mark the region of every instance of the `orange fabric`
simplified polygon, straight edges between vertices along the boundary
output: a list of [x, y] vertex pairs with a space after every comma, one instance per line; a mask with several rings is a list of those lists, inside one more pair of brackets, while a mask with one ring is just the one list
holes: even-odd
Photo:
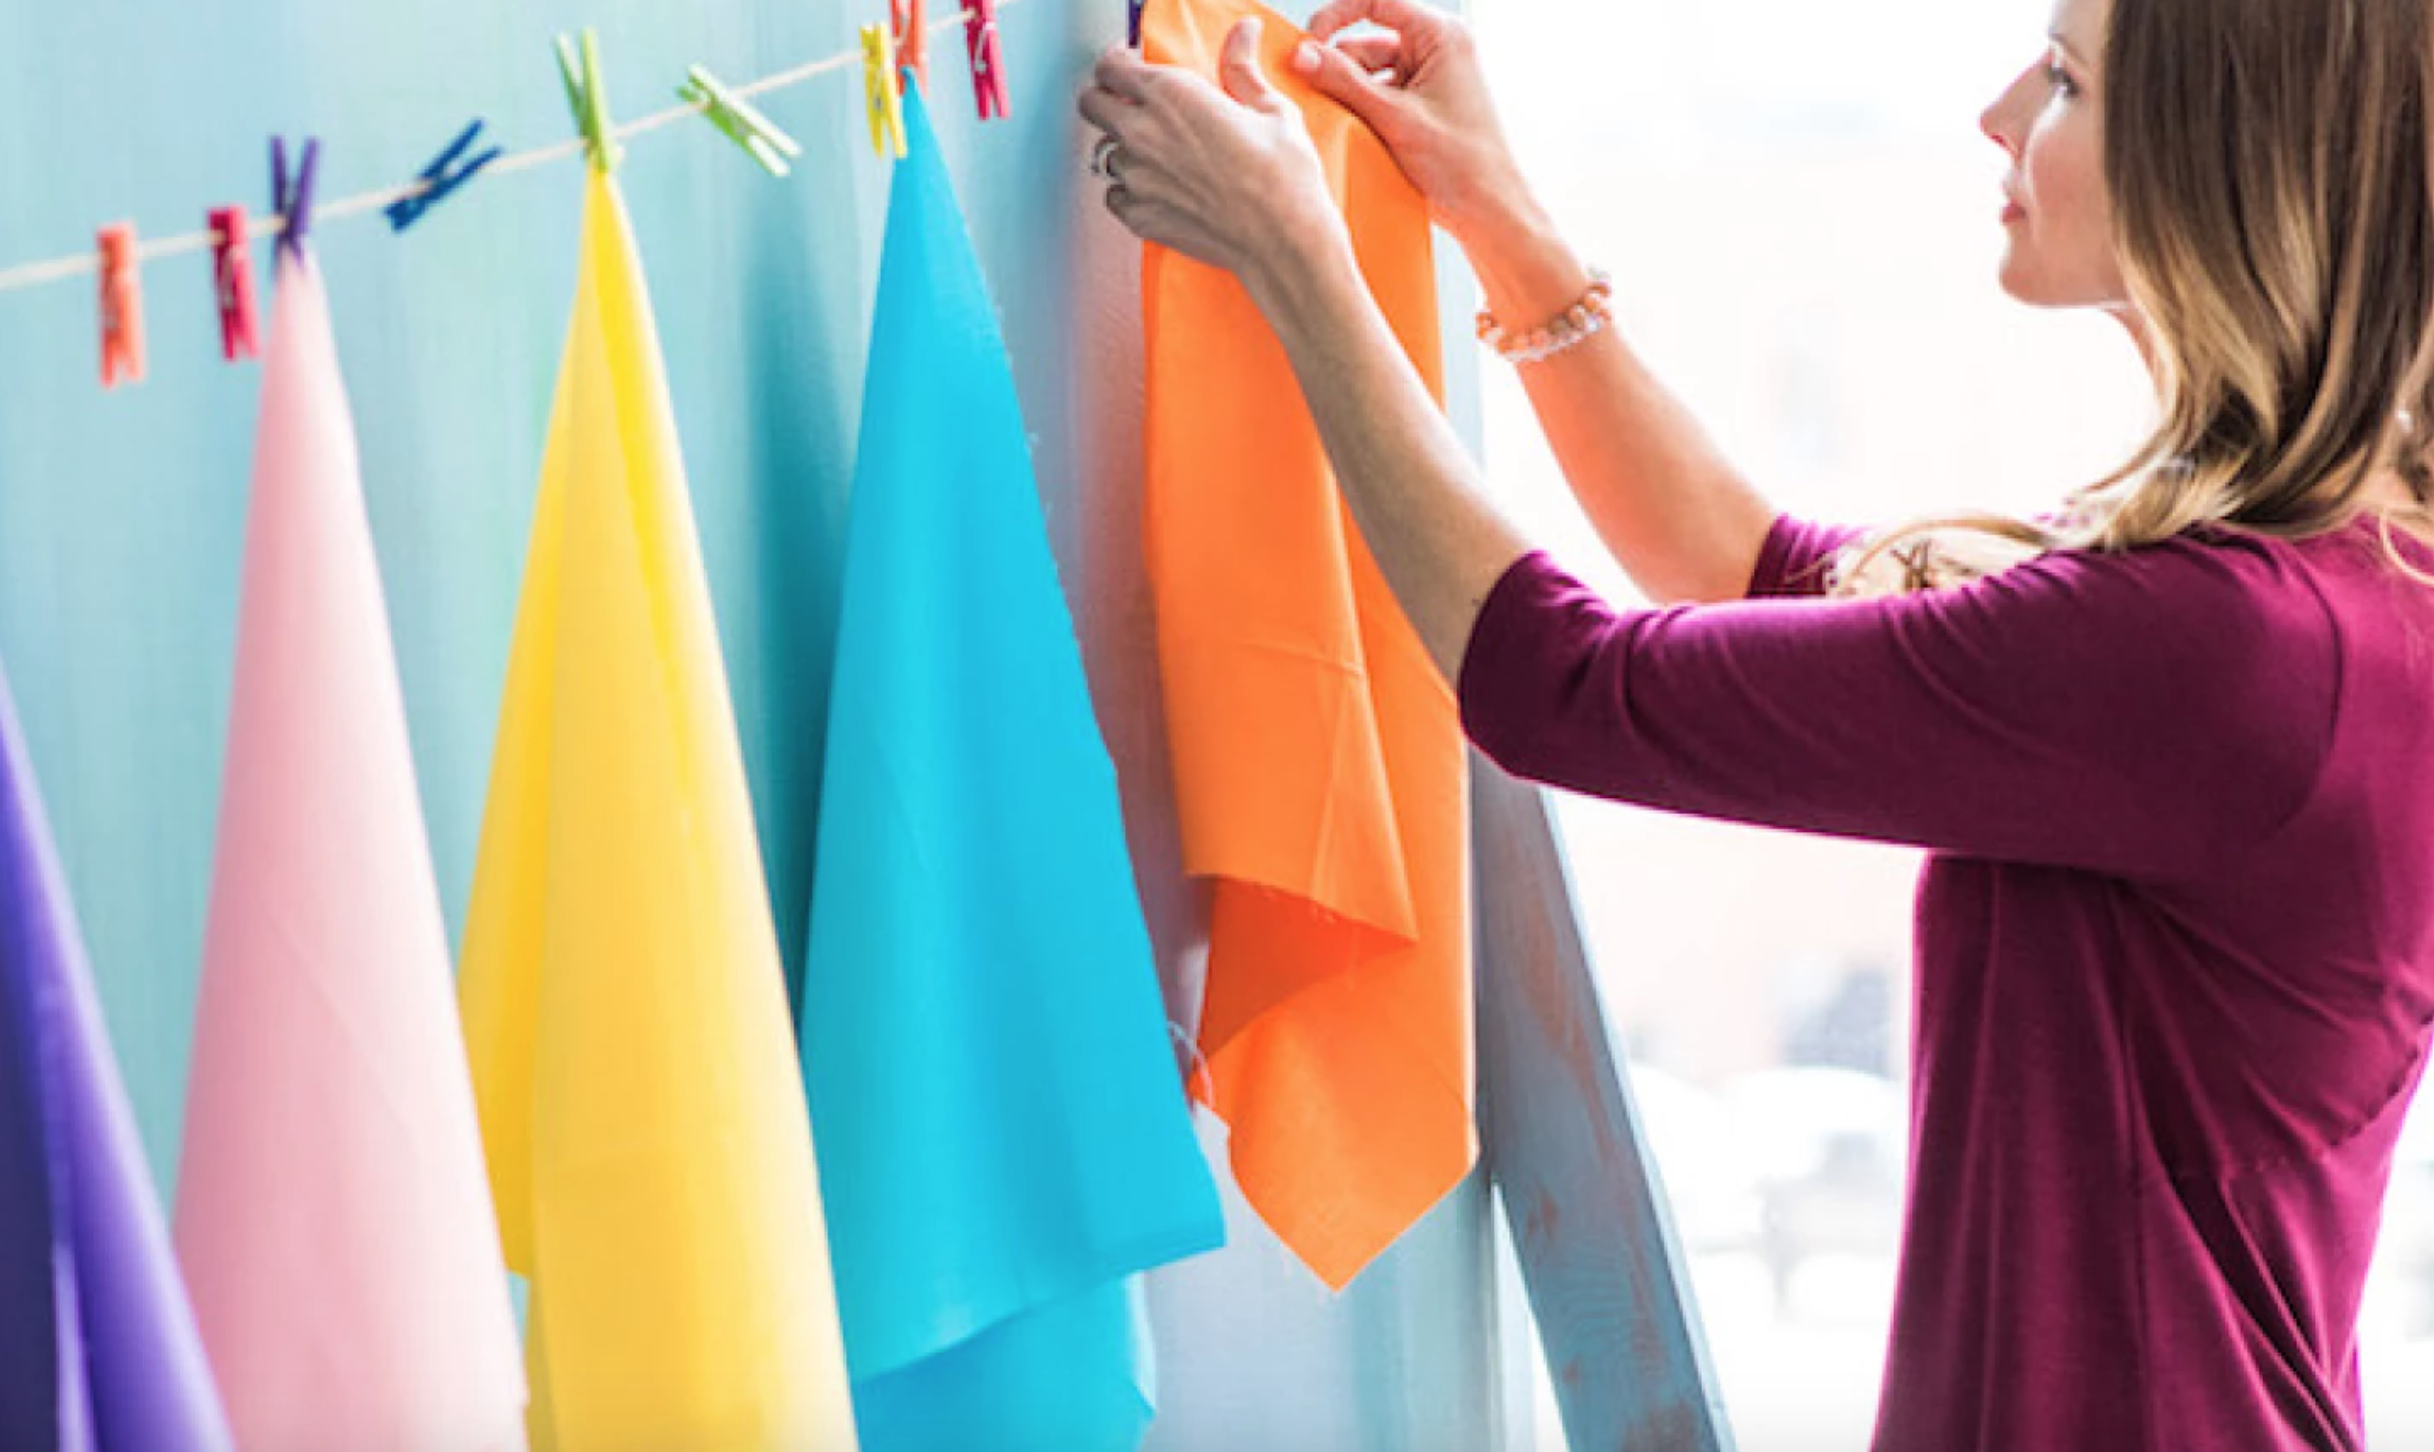
[[[1460, 1180], [1473, 1160], [1465, 753], [1453, 697], [1397, 606], [1346, 512], [1282, 347], [1234, 277], [1153, 246], [1144, 259], [1147, 378], [1145, 528], [1186, 869], [1215, 883], [1203, 1041], [1213, 1109], [1229, 1124], [1235, 1177], [1264, 1220], [1330, 1286], [1341, 1287]], [[1242, 16], [1261, 15], [1266, 75], [1304, 111], [1371, 288], [1429, 387], [1442, 398], [1437, 305], [1426, 207], [1370, 131], [1292, 75], [1285, 59], [1301, 33], [1280, 16], [1243, 0], [1154, 0], [1143, 21], [1146, 57], [1214, 76], [1224, 36]]]

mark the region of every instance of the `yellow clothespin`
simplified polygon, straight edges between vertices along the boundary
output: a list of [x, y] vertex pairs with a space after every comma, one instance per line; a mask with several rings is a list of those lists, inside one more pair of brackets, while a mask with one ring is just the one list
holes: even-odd
[[861, 27], [867, 106], [872, 144], [877, 155], [902, 158], [907, 154], [901, 95], [897, 78], [893, 41], [886, 26], [868, 25]]
[[559, 64], [570, 107], [594, 169], [605, 175], [613, 172], [623, 157], [609, 119], [595, 30], [587, 27], [581, 32], [579, 56], [576, 46], [564, 33], [555, 38]]
[[677, 91], [678, 98], [700, 107], [708, 120], [772, 175], [785, 178], [789, 173], [788, 159], [801, 156], [801, 146], [742, 98], [728, 89], [703, 67], [696, 64], [688, 69], [688, 79]]

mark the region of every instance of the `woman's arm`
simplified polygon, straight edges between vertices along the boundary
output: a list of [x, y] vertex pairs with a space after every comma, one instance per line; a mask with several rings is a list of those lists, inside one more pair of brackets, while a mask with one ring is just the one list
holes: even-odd
[[[1605, 545], [1644, 593], [1659, 603], [1713, 602], [1741, 598], [1777, 510], [1718, 450], [1694, 417], [1626, 342], [1620, 327], [1610, 327], [1562, 354], [1518, 367], [1518, 373], [1565, 479]], [[1480, 279], [1489, 311], [1511, 332], [1538, 327], [1579, 301], [1591, 274], [1538, 208], [1524, 199], [1474, 232], [1456, 235]]]
[[2176, 542], [2127, 555], [2051, 555], [1966, 587], [1894, 597], [1616, 610], [1532, 552], [1482, 497], [1462, 451], [1344, 255], [1256, 272], [1246, 279], [1287, 349], [1357, 524], [1432, 654], [1458, 687], [1467, 734], [1513, 774], [1613, 799], [1696, 815], [2154, 880], [2185, 881], [2228, 868], [2297, 810], [2330, 746], [2339, 681], [2336, 636], [2314, 596], [2269, 588], [2283, 568], [2255, 546]]
[[2286, 587], [2287, 568], [2257, 545], [2176, 542], [2124, 555], [2052, 554], [1966, 587], [1888, 598], [1614, 611], [1533, 553], [1479, 493], [1469, 461], [1366, 293], [1296, 112], [1257, 76], [1253, 32], [1228, 38], [1224, 96], [1195, 76], [1111, 54], [1083, 108], [1132, 155], [1110, 204], [1136, 231], [1241, 276], [1283, 341], [1356, 522], [1431, 654], [1458, 686], [1470, 735], [1511, 772], [1617, 799], [1708, 816], [2138, 877], [2179, 878], [2222, 868], [2279, 826], [2305, 798], [2331, 739], [2340, 678], [2337, 639], [2320, 601]]
[[1298, 109], [1268, 84], [1258, 69], [1258, 22], [1246, 20], [1227, 36], [1220, 69], [1224, 92], [1185, 69], [1150, 65], [1127, 50], [1109, 51], [1079, 102], [1082, 115], [1117, 141], [1108, 206], [1133, 232], [1240, 278], [1285, 347], [1349, 510], [1398, 601], [1447, 681], [1452, 681], [1481, 602], [1501, 572], [1528, 549], [1526, 539], [1485, 501], [1463, 447], [1370, 296]]
[[1480, 607], [1498, 578], [1530, 548], [1527, 539], [1486, 500], [1462, 443], [1409, 360], [1368, 291], [1341, 232], [1244, 274], [1245, 284], [1284, 345], [1349, 510], [1389, 586], [1447, 681], [1454, 681]]
[[[1229, 34], [1221, 70], [1223, 93], [1189, 72], [1150, 65], [1125, 50], [1108, 52], [1079, 104], [1085, 117], [1117, 140], [1117, 176], [1107, 203], [1136, 232], [1237, 274], [1278, 333], [1297, 375], [1349, 507], [1383, 573], [1441, 670], [1452, 680], [1477, 609], [1498, 574], [1527, 548], [1525, 539], [1487, 503], [1460, 443], [1401, 350], [1360, 277], [1346, 231], [1319, 181], [1316, 158], [1297, 111], [1260, 75], [1254, 23]], [[1744, 593], [1774, 515], [1754, 493], [1700, 473], [1680, 440], [1631, 438], [1631, 424], [1596, 405], [1606, 384], [1637, 369], [1610, 332], [1536, 371], [1569, 376], [1538, 384], [1564, 413], [1582, 451], [1626, 461], [1641, 487], [1612, 491], [1624, 503], [1606, 511], [1618, 532], [1642, 529], [1660, 540], [1701, 542], [1663, 559], [1635, 558], [1670, 593], [1726, 598]], [[1690, 425], [1643, 372], [1642, 412]]]
[[2263, 542], [2178, 540], [2119, 555], [2058, 551], [1965, 586], [1885, 597], [1615, 610], [1537, 554], [1502, 576], [1480, 614], [1458, 683], [1467, 734], [1511, 773], [1598, 796], [1689, 814], [2158, 882], [2193, 882], [2234, 869], [2304, 805], [2334, 739], [2342, 678], [2339, 638], [2326, 607]]
[[[1515, 334], [1538, 326], [1578, 302], [1591, 276], [1533, 197], [1503, 139], [1472, 38], [1460, 20], [1412, 0], [1336, 0], [1312, 16], [1313, 43], [1297, 54], [1298, 73], [1356, 114], [1382, 139], [1474, 266], [1491, 313]], [[1741, 596], [1776, 511], [1720, 453], [1685, 407], [1650, 371], [1614, 329], [1564, 354], [1520, 369], [1521, 378], [1568, 483], [1606, 545], [1645, 593], [1661, 602], [1724, 600]], [[1387, 30], [1333, 39], [1361, 20]]]

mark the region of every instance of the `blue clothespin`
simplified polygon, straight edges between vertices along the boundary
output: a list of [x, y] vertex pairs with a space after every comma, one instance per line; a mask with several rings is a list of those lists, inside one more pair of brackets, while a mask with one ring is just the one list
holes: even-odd
[[1128, 0], [1128, 18], [1127, 43], [1131, 48], [1138, 49], [1142, 46], [1142, 26], [1146, 0]]
[[478, 117], [460, 133], [448, 147], [418, 175], [424, 190], [391, 203], [384, 211], [394, 232], [402, 232], [423, 214], [503, 154], [503, 148], [494, 145], [459, 167], [456, 162], [473, 146], [486, 123]]
[[283, 220], [278, 246], [299, 259], [311, 225], [313, 192], [318, 160], [318, 142], [316, 138], [306, 138], [295, 171], [291, 174], [288, 167], [286, 147], [283, 138], [273, 136], [271, 143], [273, 209]]

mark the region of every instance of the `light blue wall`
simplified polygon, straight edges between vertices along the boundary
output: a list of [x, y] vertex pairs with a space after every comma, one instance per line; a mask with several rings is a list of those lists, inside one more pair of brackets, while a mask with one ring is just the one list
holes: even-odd
[[[95, 386], [95, 312], [88, 279], [0, 297], [0, 653], [21, 698], [149, 1150], [165, 1181], [172, 1172], [215, 812], [258, 369], [219, 362], [205, 257], [191, 255], [145, 270], [151, 377], [110, 394]], [[474, 114], [512, 149], [559, 140], [569, 128], [548, 42], [558, 29], [598, 25], [613, 108], [626, 117], [661, 108], [692, 60], [737, 81], [854, 47], [856, 14], [836, 3], [325, 4], [256, 0], [206, 6], [0, 3], [0, 133], [16, 139], [0, 178], [0, 265], [88, 248], [95, 224], [130, 217], [148, 237], [198, 228], [206, 207], [234, 200], [266, 210], [264, 142], [273, 127], [322, 136], [325, 199], [407, 178]], [[788, 183], [769, 180], [702, 122], [637, 137], [622, 172], [656, 302], [782, 927], [791, 954], [803, 927], [834, 577], [886, 177], [864, 139], [858, 69], [768, 97], [765, 109], [804, 143], [808, 161]], [[467, 891], [543, 426], [572, 284], [579, 173], [568, 163], [477, 182], [401, 238], [376, 217], [328, 223], [317, 235], [363, 447], [366, 490], [389, 592], [435, 857], [453, 925]], [[1003, 18], [1016, 104], [1011, 122], [976, 124], [959, 40], [937, 47], [935, 106], [1005, 318], [1030, 416], [1066, 418], [1070, 94], [1115, 6], [1019, 0]], [[1037, 435], [1043, 480], [1068, 478], [1062, 427]]]
[[[145, 269], [152, 374], [139, 387], [100, 391], [89, 280], [0, 296], [0, 642], [90, 941], [105, 1007], [156, 1173], [172, 1184], [216, 810], [258, 370], [219, 362], [205, 256]], [[0, 1], [0, 266], [87, 249], [97, 224], [131, 218], [148, 237], [196, 229], [215, 204], [266, 210], [265, 139], [274, 128], [324, 138], [323, 198], [402, 181], [475, 114], [513, 150], [562, 139], [570, 127], [548, 44], [555, 31], [597, 25], [613, 111], [628, 118], [663, 107], [691, 61], [735, 82], [855, 48], [855, 25], [883, 18], [884, 0], [726, 0], [696, 4], [547, 0], [213, 0]], [[772, 182], [698, 121], [636, 139], [622, 172], [657, 307], [780, 923], [791, 961], [804, 927], [837, 559], [886, 176], [866, 146], [857, 69], [769, 97], [764, 108], [807, 149], [792, 181]], [[317, 235], [363, 449], [366, 493], [388, 588], [432, 844], [452, 929], [462, 922], [545, 416], [572, 284], [579, 175], [565, 164], [477, 182], [400, 239], [375, 217], [331, 223]], [[1491, 1447], [1499, 1392], [1485, 1191], [1475, 1182], [1347, 1296], [1330, 1302], [1243, 1216], [1237, 1245], [1161, 1292], [1171, 1447], [1225, 1445], [1230, 1409], [1259, 1398], [1270, 1445], [1426, 1446], [1420, 1428]], [[1138, 404], [1088, 393], [1077, 339], [1133, 286], [1077, 235], [1090, 216], [1070, 98], [1097, 49], [1121, 31], [1121, 0], [1016, 0], [1002, 21], [1015, 115], [977, 125], [959, 37], [933, 48], [933, 111], [1004, 320], [1054, 534], [1090, 636], [1139, 639], [1102, 592], [1134, 550], [1123, 473], [1083, 467], [1094, 421]], [[1180, 889], [1144, 863], [1154, 915]], [[1148, 678], [1121, 666], [1110, 689], [1140, 691]], [[1455, 353], [1458, 396], [1474, 378]], [[1110, 699], [1116, 718], [1150, 703]]]
[[[174, 1161], [217, 793], [258, 369], [219, 362], [205, 257], [183, 257], [145, 270], [151, 377], [110, 394], [94, 386], [94, 305], [85, 281], [0, 297], [0, 650], [24, 710], [147, 1146], [166, 1184]], [[0, 260], [52, 255], [88, 246], [93, 224], [128, 216], [149, 236], [195, 228], [209, 204], [265, 206], [264, 139], [274, 127], [323, 137], [323, 197], [409, 177], [467, 118], [480, 113], [511, 148], [557, 140], [569, 128], [548, 45], [554, 30], [598, 24], [613, 107], [628, 115], [659, 108], [692, 59], [739, 79], [848, 46], [853, 35], [837, 5], [454, 4], [9, 4], [0, 8], [0, 53], [11, 57], [0, 115], [16, 157], [0, 174]], [[849, 458], [882, 173], [857, 138], [859, 95], [842, 77], [770, 99], [816, 160], [789, 184], [772, 183], [700, 123], [637, 139], [623, 174], [654, 291], [775, 885], [790, 937], [799, 930], [826, 661], [827, 605]], [[462, 919], [545, 416], [572, 283], [579, 172], [567, 163], [475, 184], [401, 238], [377, 218], [329, 223], [317, 236], [363, 446], [366, 492], [386, 578], [438, 872], [453, 925]], [[1008, 14], [1037, 88], [1066, 67], [1052, 0]], [[1028, 121], [955, 140], [1007, 168], [1038, 152], [1051, 109], [1035, 89]]]

